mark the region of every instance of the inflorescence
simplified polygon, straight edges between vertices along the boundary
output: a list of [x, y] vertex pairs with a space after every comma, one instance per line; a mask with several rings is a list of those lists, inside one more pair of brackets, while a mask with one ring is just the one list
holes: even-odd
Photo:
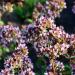
[[[57, 72], [59, 72], [63, 70], [64, 70], [64, 64], [61, 62], [56, 60], [56, 58], [60, 57], [60, 55], [63, 55], [67, 53], [68, 47], [69, 49], [72, 45], [74, 50], [75, 48], [75, 34], [71, 34], [71, 35], [65, 32], [63, 27], [62, 26], [58, 27], [54, 22], [54, 17], [56, 17], [62, 9], [66, 7], [65, 1], [63, 0], [47, 0], [43, 7], [43, 13], [41, 10], [41, 13], [39, 17], [31, 24], [27, 26], [22, 26], [22, 28], [17, 27], [19, 26], [8, 25], [4, 26], [0, 26], [0, 44], [5, 47], [8, 47], [7, 43], [8, 44], [12, 43], [10, 42], [15, 42], [17, 44], [15, 50], [9, 58], [5, 60], [4, 67], [6, 67], [2, 70], [1, 71], [1, 75], [17, 75], [15, 74], [20, 75], [35, 75], [34, 71], [34, 67], [32, 62], [28, 55], [29, 52], [27, 47], [26, 45], [27, 43], [31, 43], [34, 47], [36, 51], [37, 55], [37, 57], [44, 56], [48, 57], [48, 58], [50, 62], [50, 63], [47, 68], [47, 71], [44, 73], [47, 74], [53, 69], [53, 61], [55, 67], [54, 67]], [[16, 72], [14, 71], [17, 70]]]

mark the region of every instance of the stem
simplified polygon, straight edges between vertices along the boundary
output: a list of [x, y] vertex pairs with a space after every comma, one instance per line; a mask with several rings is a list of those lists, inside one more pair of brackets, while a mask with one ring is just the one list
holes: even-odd
[[55, 58], [54, 53], [52, 48], [52, 61], [51, 59], [52, 67], [54, 75], [56, 75], [55, 66], [55, 60], [54, 62]]
[[54, 75], [56, 75], [55, 68], [55, 64], [53, 59], [52, 68], [53, 66], [53, 71]]

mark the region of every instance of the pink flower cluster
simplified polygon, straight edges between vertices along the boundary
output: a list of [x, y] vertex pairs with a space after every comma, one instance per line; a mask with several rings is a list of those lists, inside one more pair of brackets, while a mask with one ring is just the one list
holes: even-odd
[[[58, 73], [59, 73], [64, 70], [64, 64], [63, 63], [59, 61], [55, 61], [55, 64], [53, 64], [57, 66], [55, 68]], [[44, 74], [44, 75], [48, 75], [50, 73], [48, 72], [52, 72], [49, 70], [52, 70], [52, 64], [49, 64], [45, 73]]]
[[[74, 36], [75, 38], [74, 34], [70, 35], [71, 34], [66, 33], [62, 27], [57, 27], [54, 23], [54, 21], [50, 18], [46, 18], [48, 17], [41, 16], [38, 21], [39, 23], [37, 26], [37, 20], [34, 24], [34, 26], [32, 25], [30, 25], [27, 27], [25, 29], [24, 28], [20, 30], [20, 36], [22, 37], [17, 38], [18, 42], [17, 41], [18, 45], [16, 49], [15, 47], [15, 52], [11, 55], [13, 56], [10, 56], [8, 60], [5, 61], [5, 68], [4, 73], [10, 74], [10, 72], [8, 71], [14, 70], [16, 68], [20, 68], [22, 72], [22, 73], [26, 74], [25, 73], [29, 72], [28, 73], [32, 71], [33, 72], [32, 70], [33, 68], [31, 61], [28, 57], [28, 51], [26, 46], [25, 43], [31, 43], [33, 44], [35, 49], [36, 49], [37, 55], [37, 56], [41, 56], [43, 55], [47, 56], [51, 61], [52, 57], [52, 53], [54, 55], [55, 59], [61, 55], [65, 54], [67, 53], [67, 49], [71, 46], [73, 45], [75, 48], [74, 42], [75, 44], [75, 40]], [[4, 29], [1, 31], [6, 30], [5, 28], [9, 27], [8, 26], [4, 26]], [[10, 29], [10, 28], [5, 32], [8, 33]], [[24, 68], [25, 66], [25, 69], [23, 73], [23, 71], [22, 69]], [[8, 36], [3, 37], [8, 41], [6, 38]], [[10, 37], [13, 39], [14, 41], [14, 37]], [[48, 21], [49, 23], [50, 26], [48, 26]], [[13, 28], [14, 28], [14, 26], [10, 26]], [[26, 67], [27, 65], [28, 67], [28, 68]], [[12, 34], [11, 32], [10, 35]], [[46, 22], [47, 20], [47, 24]], [[23, 31], [24, 30], [24, 33]], [[2, 71], [3, 73], [3, 70]]]
[[[5, 40], [10, 43], [11, 42], [14, 40], [16, 41], [13, 41], [18, 43], [16, 48], [15, 49], [15, 53], [14, 51], [10, 57], [9, 55], [9, 57], [6, 61], [5, 59], [4, 68], [5, 66], [4, 70], [1, 70], [1, 75], [15, 75], [16, 74], [15, 69], [18, 69], [17, 74], [20, 75], [28, 75], [26, 74], [30, 75], [34, 75], [33, 69], [33, 65], [30, 58], [28, 56], [28, 51], [27, 47], [25, 43], [25, 39], [24, 41], [21, 37], [21, 32], [19, 28], [17, 27], [6, 25], [8, 26], [3, 26], [1, 32], [3, 35], [0, 35], [3, 37], [0, 38], [4, 39], [3, 38], [5, 39], [4, 42]], [[6, 35], [8, 36], [2, 36], [5, 35]], [[11, 37], [12, 40], [10, 40]], [[5, 32], [4, 34], [2, 33]], [[7, 38], [9, 39], [6, 39]]]
[[66, 4], [65, 0], [45, 0], [47, 1], [43, 4], [42, 4], [38, 2], [35, 8], [33, 13], [33, 17], [35, 20], [39, 18], [38, 17], [42, 14], [44, 14], [48, 17], [51, 17], [53, 19], [56, 17], [60, 16], [60, 12], [65, 8], [66, 8]]
[[66, 8], [66, 4], [64, 0], [47, 0], [45, 6], [46, 7], [44, 7], [47, 12], [48, 16], [55, 17], [59, 16], [60, 12], [64, 9], [62, 8]]
[[[45, 56], [49, 58], [50, 64], [48, 67], [52, 67], [52, 65], [51, 60], [53, 59], [56, 66], [56, 71], [60, 70], [60, 71], [64, 69], [63, 63], [56, 60], [57, 57], [61, 57], [59, 56], [62, 55], [66, 54], [69, 47], [73, 46], [73, 49], [75, 49], [75, 34], [71, 34], [71, 35], [65, 32], [63, 27], [62, 26], [58, 27], [54, 22], [54, 18], [51, 17], [56, 17], [62, 9], [63, 8], [65, 7], [65, 4], [63, 0], [62, 1], [58, 0], [53, 0], [51, 1], [47, 0], [46, 3], [46, 8], [42, 10], [45, 10], [42, 15], [39, 16], [41, 17], [37, 17], [39, 18], [35, 20], [37, 21], [32, 22], [34, 23], [27, 26], [23, 26], [21, 30], [18, 26], [6, 25], [8, 26], [1, 26], [0, 29], [0, 44], [5, 45], [13, 41], [17, 43], [17, 47], [15, 48], [15, 52], [13, 52], [11, 56], [6, 60], [5, 61], [4, 65], [5, 69], [3, 70], [1, 70], [1, 75], [15, 75], [15, 69], [18, 69], [17, 75], [35, 75], [35, 73], [33, 71], [33, 65], [30, 58], [28, 57], [28, 53], [29, 53], [27, 48], [26, 43], [31, 43], [34, 47], [36, 51], [38, 57], [43, 56]], [[46, 14], [50, 14], [49, 16]], [[51, 14], [52, 12], [52, 16]]]
[[2, 26], [1, 29], [0, 35], [2, 39], [4, 39], [9, 42], [13, 41], [13, 40], [17, 41], [17, 39], [21, 37], [21, 32], [19, 28], [19, 27], [14, 26], [10, 25], [6, 25], [8, 26]]

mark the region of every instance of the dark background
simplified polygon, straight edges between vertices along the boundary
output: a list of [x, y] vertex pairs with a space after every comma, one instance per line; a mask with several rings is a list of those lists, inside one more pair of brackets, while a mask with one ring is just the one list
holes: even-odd
[[64, 26], [65, 31], [71, 34], [71, 33], [75, 33], [75, 14], [73, 14], [72, 9], [73, 4], [74, 6], [74, 2], [75, 0], [65, 0], [67, 5], [67, 8], [62, 11], [61, 13], [61, 17], [60, 18], [56, 18], [55, 20], [57, 25], [60, 26], [60, 25]]

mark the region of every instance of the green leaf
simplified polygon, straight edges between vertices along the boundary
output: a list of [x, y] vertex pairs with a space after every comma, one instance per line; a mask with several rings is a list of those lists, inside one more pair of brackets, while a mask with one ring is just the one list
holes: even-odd
[[36, 4], [37, 0], [25, 0], [25, 3], [30, 6], [34, 6]]
[[16, 13], [18, 14], [16, 15], [19, 15], [21, 17], [25, 16], [23, 14], [23, 7], [18, 6], [14, 6], [16, 7], [14, 8]]
[[38, 0], [41, 4], [42, 2], [42, 4], [46, 2], [46, 0]]
[[71, 75], [71, 69], [70, 65], [65, 64], [64, 67], [65, 65], [65, 69], [62, 73], [62, 75]]
[[0, 55], [1, 57], [3, 52], [2, 51], [1, 45], [0, 48]]
[[10, 52], [9, 48], [6, 47], [2, 47], [2, 54], [7, 54], [5, 53]]
[[10, 52], [11, 51], [15, 50], [16, 44], [15, 43], [11, 43], [9, 47]]
[[32, 19], [27, 19], [26, 21], [30, 23], [34, 22], [33, 21]]
[[[46, 66], [44, 57], [39, 57], [34, 65], [35, 70], [36, 74], [36, 75], [44, 75], [44, 73], [46, 70], [47, 64]], [[39, 70], [40, 70], [40, 71], [39, 72]], [[40, 73], [41, 74], [39, 74], [39, 73]]]
[[4, 25], [4, 23], [1, 19], [0, 21], [0, 25]]

